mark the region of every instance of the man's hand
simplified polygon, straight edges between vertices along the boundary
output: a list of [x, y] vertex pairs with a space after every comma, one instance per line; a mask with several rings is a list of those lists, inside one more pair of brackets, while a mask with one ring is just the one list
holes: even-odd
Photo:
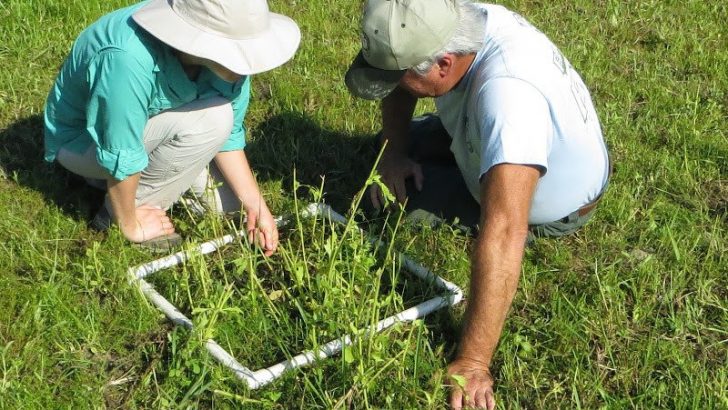
[[486, 408], [489, 410], [495, 409], [495, 402], [493, 390], [493, 379], [487, 365], [480, 361], [459, 357], [448, 366], [448, 373], [450, 389], [450, 406], [452, 409], [473, 408]]
[[265, 256], [269, 256], [273, 254], [277, 248], [279, 240], [279, 235], [276, 223], [264, 200], [261, 198], [260, 203], [255, 206], [246, 209], [247, 221], [246, 226], [249, 242], [257, 244], [263, 248]]
[[[403, 203], [407, 196], [405, 180], [410, 177], [414, 178], [415, 185], [418, 190], [422, 189], [423, 176], [420, 166], [406, 155], [409, 150], [409, 130], [413, 112], [418, 99], [404, 89], [398, 87], [382, 100], [382, 141], [386, 146], [377, 168], [382, 178], [382, 181], [393, 194], [398, 202]], [[383, 196], [378, 186], [373, 186], [370, 190], [370, 197], [373, 207], [379, 210], [383, 205]]]
[[[399, 203], [404, 203], [407, 197], [406, 184], [406, 179], [412, 177], [414, 181], [416, 189], [421, 191], [424, 178], [419, 164], [406, 156], [396, 155], [387, 155], [385, 152], [380, 161], [378, 168], [382, 181], [389, 189], [393, 194]], [[376, 209], [380, 209], [384, 205], [383, 194], [377, 185], [373, 185], [370, 189], [370, 197], [372, 204]]]

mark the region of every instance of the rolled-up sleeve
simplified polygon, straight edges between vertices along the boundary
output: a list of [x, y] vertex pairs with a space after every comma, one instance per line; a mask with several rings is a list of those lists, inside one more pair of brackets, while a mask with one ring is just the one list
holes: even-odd
[[87, 70], [87, 79], [89, 83], [89, 95], [86, 111], [87, 131], [96, 145], [97, 162], [116, 179], [121, 180], [144, 169], [148, 163], [148, 156], [143, 145], [143, 133], [148, 117], [148, 108], [153, 90], [153, 76], [133, 56], [120, 49], [110, 48], [99, 53], [90, 63]]
[[246, 142], [246, 129], [244, 123], [244, 119], [249, 104], [250, 96], [250, 85], [251, 77], [247, 76], [244, 80], [239, 93], [231, 102], [233, 110], [233, 115], [234, 121], [232, 130], [229, 138], [220, 150], [222, 152], [238, 150], [244, 149]]

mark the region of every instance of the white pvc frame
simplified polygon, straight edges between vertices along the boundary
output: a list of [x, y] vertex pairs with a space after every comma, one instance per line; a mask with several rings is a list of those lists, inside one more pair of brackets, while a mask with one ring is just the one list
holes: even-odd
[[[341, 351], [343, 347], [350, 345], [356, 340], [350, 334], [329, 342], [314, 350], [305, 351], [290, 359], [260, 370], [252, 371], [241, 364], [212, 339], [206, 341], [205, 346], [208, 351], [217, 361], [226, 366], [252, 390], [265, 385], [280, 377], [286, 371], [311, 364], [317, 360], [324, 359]], [[238, 237], [246, 234], [245, 230], [200, 244], [193, 249], [176, 253], [129, 269], [130, 283], [136, 283], [146, 298], [166, 315], [174, 323], [192, 329], [193, 322], [183, 314], [165, 298], [154, 289], [144, 278], [158, 271], [178, 265], [188, 260], [190, 256], [200, 254], [204, 255], [212, 252], [223, 246], [232, 242]], [[462, 290], [456, 285], [441, 278], [403, 254], [398, 255], [404, 268], [423, 280], [430, 281], [448, 294], [435, 297], [380, 321], [372, 328], [362, 331], [363, 336], [382, 331], [399, 322], [411, 322], [441, 308], [459, 303], [463, 296]], [[311, 203], [304, 212], [309, 216], [323, 216], [335, 222], [346, 224], [346, 219], [325, 204]]]

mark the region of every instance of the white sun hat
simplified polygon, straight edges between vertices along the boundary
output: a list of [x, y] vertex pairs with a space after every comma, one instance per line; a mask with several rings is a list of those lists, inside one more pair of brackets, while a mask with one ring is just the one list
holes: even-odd
[[300, 31], [296, 23], [288, 17], [270, 12], [266, 0], [153, 0], [134, 13], [133, 18], [142, 28], [161, 41], [178, 50], [191, 55], [211, 60], [240, 75], [250, 75], [270, 70], [281, 65], [292, 58], [300, 42]]

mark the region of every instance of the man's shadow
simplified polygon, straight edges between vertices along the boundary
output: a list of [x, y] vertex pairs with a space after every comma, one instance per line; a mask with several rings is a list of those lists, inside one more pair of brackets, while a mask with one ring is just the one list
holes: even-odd
[[[296, 172], [296, 179], [299, 183], [318, 187], [324, 177], [324, 200], [338, 212], [342, 214], [347, 212], [355, 195], [362, 189], [379, 153], [379, 145], [375, 133], [353, 133], [323, 129], [314, 121], [301, 113], [293, 112], [285, 112], [272, 117], [252, 130], [250, 146], [246, 148], [252, 168], [256, 171], [259, 181], [282, 181], [284, 189], [289, 196], [293, 186], [293, 168]], [[445, 355], [451, 358], [454, 354], [461, 321], [453, 312], [453, 308], [439, 310], [429, 315], [424, 319], [427, 326], [438, 330], [427, 333], [427, 338], [435, 345], [443, 344]], [[366, 195], [361, 202], [370, 201]], [[361, 227], [367, 228], [367, 223]]]
[[246, 149], [251, 165], [260, 181], [281, 181], [284, 190], [290, 193], [294, 185], [294, 169], [296, 179], [299, 184], [320, 187], [323, 179], [324, 200], [338, 212], [343, 213], [347, 211], [356, 193], [362, 189], [378, 153], [378, 149], [373, 135], [323, 129], [313, 120], [302, 113], [294, 112], [283, 112], [272, 117], [251, 130], [250, 143]]
[[0, 178], [6, 182], [34, 190], [44, 196], [46, 203], [53, 203], [66, 214], [76, 219], [83, 219], [88, 220], [97, 210], [103, 200], [104, 193], [88, 186], [83, 179], [70, 173], [57, 164], [44, 161], [43, 124], [42, 115], [37, 114], [10, 124], [7, 128], [0, 130]]

